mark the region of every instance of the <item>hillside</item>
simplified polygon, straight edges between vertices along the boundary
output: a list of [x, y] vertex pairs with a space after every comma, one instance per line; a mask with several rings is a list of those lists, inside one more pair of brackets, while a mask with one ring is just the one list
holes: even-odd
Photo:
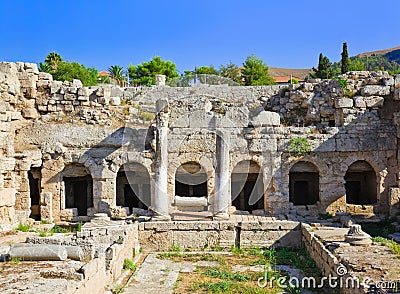
[[269, 67], [269, 73], [273, 78], [290, 76], [291, 75], [294, 77], [304, 80], [307, 75], [311, 72], [312, 72], [312, 69], [291, 69], [285, 68]]
[[393, 52], [394, 51], [398, 51], [400, 50], [400, 46], [398, 46], [396, 47], [387, 49], [379, 50], [368, 52], [358, 54], [356, 57], [362, 57], [374, 55], [382, 55]]
[[400, 70], [400, 46], [397, 47], [369, 52], [362, 53], [352, 58], [359, 58], [364, 62], [369, 64], [368, 69], [374, 69], [375, 67], [382, 68], [382, 67], [386, 70]]

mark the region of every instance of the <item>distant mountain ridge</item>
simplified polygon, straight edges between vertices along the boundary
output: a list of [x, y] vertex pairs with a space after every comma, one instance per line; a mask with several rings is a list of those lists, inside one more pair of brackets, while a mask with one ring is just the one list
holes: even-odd
[[373, 56], [378, 56], [380, 55], [388, 61], [391, 62], [395, 62], [399, 64], [400, 64], [400, 46], [396, 46], [398, 47], [395, 47], [387, 49], [379, 50], [368, 52], [358, 54], [356, 57], [361, 58]]

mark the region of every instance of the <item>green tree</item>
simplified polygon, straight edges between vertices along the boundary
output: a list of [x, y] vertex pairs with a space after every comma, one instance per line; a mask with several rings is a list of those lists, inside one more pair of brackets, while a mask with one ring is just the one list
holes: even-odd
[[365, 65], [360, 59], [356, 58], [355, 59], [350, 61], [349, 67], [349, 71], [364, 71], [365, 69]]
[[341, 73], [344, 74], [349, 71], [349, 66], [350, 60], [348, 54], [347, 44], [345, 41], [343, 44], [343, 49], [341, 55]]
[[257, 57], [253, 53], [253, 55], [247, 57], [243, 65], [244, 67], [242, 72], [245, 84], [249, 86], [258, 85], [271, 85], [275, 84], [274, 79], [270, 76], [268, 71], [268, 67], [263, 61], [263, 60]]
[[80, 80], [84, 86], [90, 86], [97, 85], [98, 71], [94, 68], [87, 68], [83, 65], [76, 62], [62, 62], [58, 64], [56, 71], [51, 72], [55, 80], [72, 82], [74, 78]]
[[123, 75], [124, 73], [123, 67], [118, 65], [113, 65], [108, 68], [108, 72], [111, 76], [118, 84], [120, 86], [122, 86], [124, 84], [125, 78]]
[[331, 63], [328, 57], [322, 55], [324, 54], [320, 53], [319, 58], [318, 68], [316, 71], [313, 67], [313, 70], [316, 72], [311, 76], [323, 79], [328, 79], [333, 77], [334, 75], [334, 71]]
[[215, 66], [212, 65], [208, 66], [202, 66], [198, 68], [195, 69], [195, 73], [198, 74], [204, 74], [213, 75], [217, 75], [220, 73], [213, 67]]
[[155, 76], [159, 74], [165, 75], [167, 80], [178, 77], [179, 76], [176, 68], [176, 64], [170, 61], [166, 61], [162, 60], [159, 56], [155, 56], [152, 60], [148, 62], [144, 62], [136, 66], [130, 65], [128, 71], [130, 77], [133, 84], [140, 85], [155, 85]]
[[41, 72], [51, 73], [53, 69], [52, 68], [50, 65], [45, 62], [44, 63], [40, 62], [39, 65], [38, 70], [39, 68], [40, 73]]
[[52, 70], [56, 70], [59, 64], [63, 61], [62, 58], [59, 53], [54, 52], [50, 52], [46, 57], [45, 59], [45, 63], [49, 65], [52, 69]]
[[223, 65], [220, 66], [219, 71], [220, 75], [223, 77], [228, 78], [239, 84], [241, 83], [241, 74], [240, 69], [236, 65], [231, 62], [225, 66]]

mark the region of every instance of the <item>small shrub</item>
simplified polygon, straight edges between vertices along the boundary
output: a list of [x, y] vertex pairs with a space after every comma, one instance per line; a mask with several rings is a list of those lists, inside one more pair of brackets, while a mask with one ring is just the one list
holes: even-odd
[[338, 81], [342, 90], [345, 91], [347, 88], [347, 81], [341, 78], [337, 78], [336, 80]]
[[125, 291], [124, 287], [122, 286], [124, 285], [115, 285], [111, 290], [111, 291], [113, 294], [117, 294], [124, 293]]
[[20, 258], [14, 257], [10, 260], [9, 264], [10, 262], [10, 265], [14, 266], [20, 263], [21, 259], [20, 261]]
[[60, 226], [56, 225], [51, 229], [50, 233], [54, 234], [55, 233], [68, 233], [68, 230]]
[[39, 236], [42, 237], [47, 237], [47, 232], [48, 234], [47, 230], [43, 230], [39, 231]]
[[181, 248], [179, 244], [172, 244], [169, 251], [172, 252], [177, 252], [177, 253], [181, 252]]
[[23, 232], [28, 232], [30, 228], [30, 227], [29, 225], [25, 225], [20, 223], [17, 227], [16, 230]]
[[296, 137], [298, 138], [291, 138], [289, 144], [289, 152], [291, 156], [293, 152], [296, 157], [300, 157], [302, 156], [306, 153], [311, 151], [312, 149], [312, 145], [308, 142], [307, 138], [300, 138]]
[[132, 260], [128, 259], [125, 259], [123, 265], [123, 269], [127, 270], [128, 269], [134, 272], [135, 271], [137, 267]]
[[142, 112], [140, 115], [141, 118], [145, 121], [151, 121], [155, 119], [155, 114], [147, 112]]

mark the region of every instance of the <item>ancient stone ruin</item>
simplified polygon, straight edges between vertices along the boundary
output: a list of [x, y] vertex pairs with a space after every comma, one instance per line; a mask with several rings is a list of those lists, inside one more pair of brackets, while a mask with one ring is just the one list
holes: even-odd
[[312, 215], [341, 212], [366, 216], [395, 214], [399, 209], [397, 128], [399, 120], [400, 76], [389, 76], [386, 72], [351, 72], [337, 80], [325, 81], [316, 80], [298, 85], [245, 87], [197, 85], [184, 88], [161, 86], [146, 88], [83, 87], [77, 79], [73, 83], [53, 81], [51, 75], [38, 72], [36, 65], [27, 63], [0, 63], [0, 133], [1, 137], [0, 180], [0, 223], [3, 228], [25, 222], [29, 219], [51, 221], [87, 221], [97, 212], [103, 212], [112, 217], [124, 217], [139, 209], [149, 211], [154, 219], [170, 219], [175, 212], [186, 211], [208, 212], [215, 218], [228, 218], [230, 214], [241, 211], [261, 215], [289, 214], [294, 212]]
[[[334, 80], [312, 80], [301, 84], [253, 87], [195, 84], [190, 87], [168, 87], [163, 77], [157, 77], [158, 86], [121, 88], [113, 86], [83, 87], [80, 81], [66, 82], [53, 81], [51, 74], [39, 72], [35, 64], [2, 62], [0, 69], [0, 231], [14, 228], [19, 224], [41, 221], [47, 223], [89, 222], [87, 228], [78, 234], [75, 241], [61, 241], [70, 247], [82, 242], [91, 248], [101, 248], [91, 238], [107, 236], [103, 249], [111, 254], [102, 261], [110, 267], [121, 250], [112, 249], [119, 235], [111, 236], [119, 223], [110, 226], [108, 219], [99, 227], [114, 229], [100, 233], [93, 233], [90, 220], [102, 213], [114, 220], [152, 220], [137, 225], [135, 235], [122, 223], [120, 236], [126, 235], [155, 250], [165, 250], [176, 241], [185, 247], [202, 247], [205, 240], [215, 245], [227, 246], [274, 245], [279, 239], [281, 246], [301, 246], [302, 235], [312, 244], [314, 236], [299, 224], [303, 217], [331, 214], [370, 219], [397, 215], [400, 211], [399, 165], [400, 75], [392, 76], [385, 72], [350, 72]], [[183, 222], [185, 218], [209, 220], [204, 222]], [[95, 259], [97, 250], [85, 252]], [[232, 220], [234, 216], [240, 217], [243, 222]]]

